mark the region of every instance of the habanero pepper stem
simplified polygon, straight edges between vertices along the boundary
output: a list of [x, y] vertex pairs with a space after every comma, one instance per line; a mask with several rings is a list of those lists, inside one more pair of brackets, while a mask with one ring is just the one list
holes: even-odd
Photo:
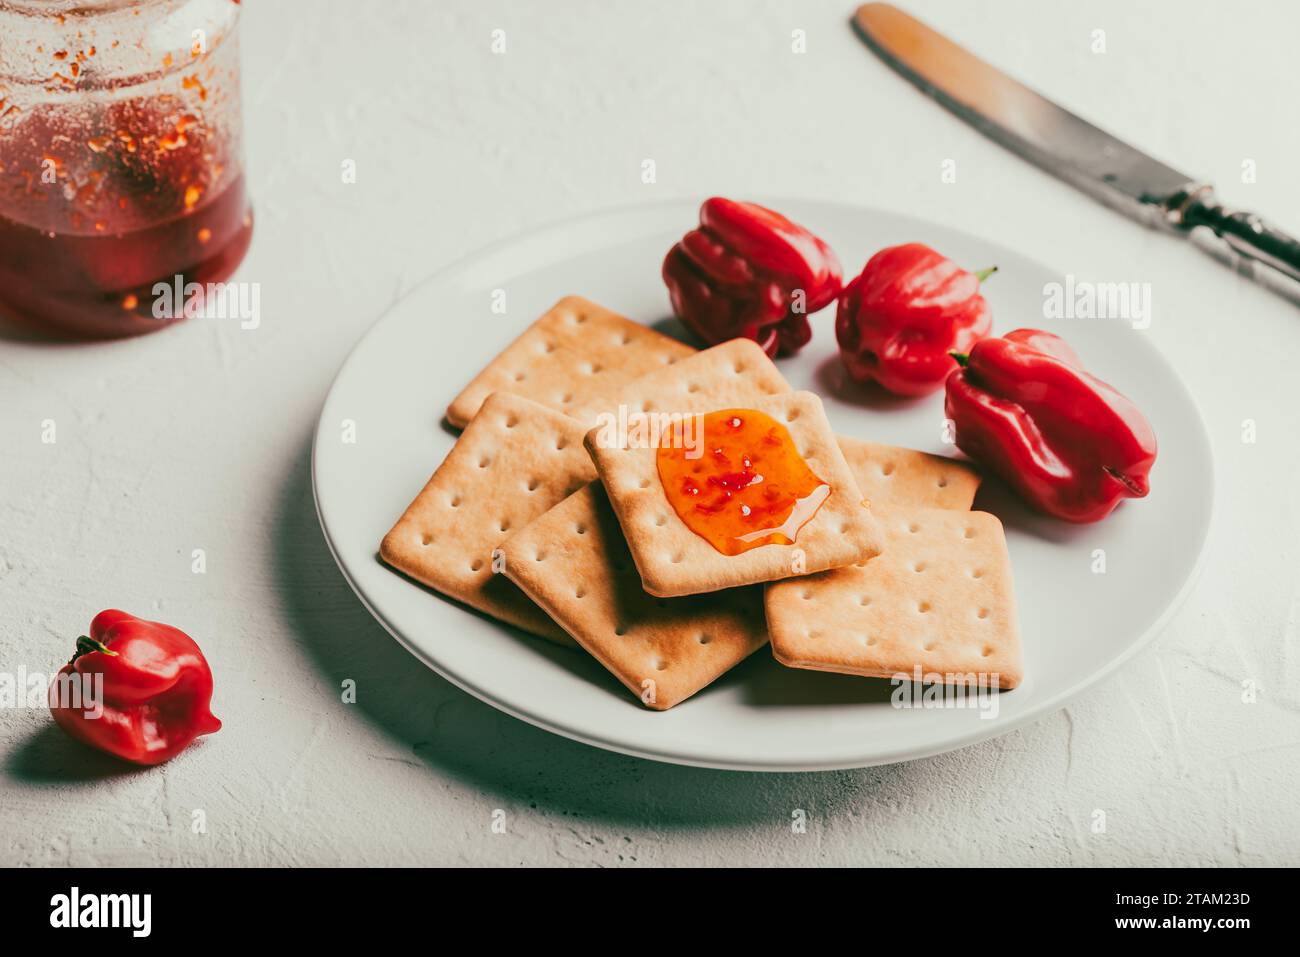
[[67, 664], [72, 664], [85, 654], [96, 652], [102, 653], [110, 656], [117, 657], [118, 653], [111, 650], [101, 642], [88, 636], [82, 635], [77, 638], [76, 645], [76, 651]]

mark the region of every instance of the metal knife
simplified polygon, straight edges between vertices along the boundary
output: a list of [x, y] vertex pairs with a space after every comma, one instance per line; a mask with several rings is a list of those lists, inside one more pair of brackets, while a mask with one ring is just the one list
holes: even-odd
[[1149, 226], [1187, 236], [1212, 256], [1300, 303], [1300, 242], [1252, 213], [1227, 208], [1216, 199], [1212, 186], [1167, 166], [1091, 124], [1011, 78], [894, 6], [886, 3], [868, 3], [858, 8], [852, 22], [857, 33], [887, 64], [934, 99], [992, 139], [1099, 200]]

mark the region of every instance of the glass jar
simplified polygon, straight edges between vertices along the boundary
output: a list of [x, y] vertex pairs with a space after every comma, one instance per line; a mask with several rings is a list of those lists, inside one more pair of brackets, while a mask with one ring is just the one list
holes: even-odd
[[58, 333], [80, 337], [118, 337], [157, 329], [182, 316], [183, 310], [157, 308], [154, 286], [219, 283], [232, 273], [248, 249], [253, 221], [244, 185], [238, 51], [238, 0], [0, 0], [0, 314]]

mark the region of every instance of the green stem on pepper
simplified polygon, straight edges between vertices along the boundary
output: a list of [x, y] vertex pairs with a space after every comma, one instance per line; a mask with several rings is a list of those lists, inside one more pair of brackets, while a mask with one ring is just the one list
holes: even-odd
[[98, 652], [113, 656], [118, 656], [117, 652], [111, 650], [101, 642], [88, 636], [83, 635], [78, 637], [76, 644], [77, 651], [69, 663], [74, 663], [80, 656], [94, 652]]

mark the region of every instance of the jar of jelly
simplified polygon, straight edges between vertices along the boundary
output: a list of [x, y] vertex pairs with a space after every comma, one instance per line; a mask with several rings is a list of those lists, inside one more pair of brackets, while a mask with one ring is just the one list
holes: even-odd
[[79, 338], [128, 336], [161, 328], [185, 314], [171, 303], [161, 310], [155, 288], [224, 282], [242, 260], [251, 239], [252, 216], [244, 185], [238, 47], [239, 0], [0, 0], [0, 316], [55, 334]]

